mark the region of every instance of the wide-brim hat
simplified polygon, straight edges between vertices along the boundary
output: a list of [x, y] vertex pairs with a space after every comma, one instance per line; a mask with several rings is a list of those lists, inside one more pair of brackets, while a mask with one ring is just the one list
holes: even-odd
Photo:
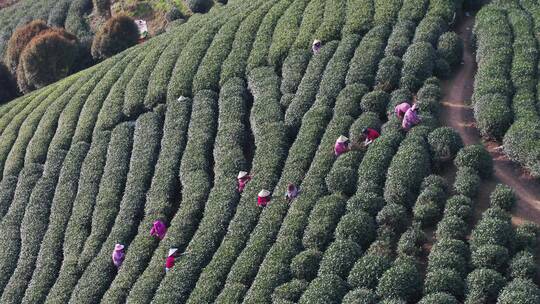
[[260, 197], [266, 197], [270, 196], [271, 192], [270, 194], [270, 191], [264, 189], [260, 191], [258, 195]]
[[177, 100], [177, 101], [182, 102], [188, 99], [188, 98], [184, 96], [180, 96]]
[[168, 256], [171, 256], [177, 252], [179, 250], [176, 248], [170, 248], [168, 252]]
[[346, 137], [342, 135], [338, 137], [337, 142], [339, 143], [343, 143], [348, 141], [349, 139]]
[[116, 244], [115, 247], [115, 251], [119, 251], [124, 249], [124, 245], [120, 244]]
[[321, 44], [321, 40], [316, 39], [316, 40], [313, 41], [313, 45], [320, 44]]
[[246, 177], [248, 174], [248, 172], [244, 171], [240, 171], [238, 174], [238, 178], [240, 179]]

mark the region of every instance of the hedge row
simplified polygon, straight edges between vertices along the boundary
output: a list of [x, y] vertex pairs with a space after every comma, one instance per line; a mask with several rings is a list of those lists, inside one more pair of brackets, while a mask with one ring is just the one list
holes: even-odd
[[[178, 261], [174, 269], [175, 276], [166, 277], [162, 284], [163, 288], [170, 291], [172, 283], [176, 291], [175, 300], [186, 300], [194, 286], [203, 268], [207, 265], [225, 232], [225, 228], [232, 217], [239, 198], [235, 188], [235, 177], [237, 172], [246, 168], [246, 161], [243, 154], [242, 147], [246, 131], [243, 122], [246, 118], [247, 112], [247, 97], [244, 83], [241, 79], [233, 78], [226, 83], [222, 90], [219, 102], [219, 122], [214, 153], [215, 162], [214, 166], [215, 176], [214, 188], [210, 192], [202, 220], [196, 232], [188, 246], [189, 256]], [[216, 244], [210, 248], [208, 244]]]
[[422, 189], [416, 200], [413, 210], [413, 219], [418, 222], [424, 227], [429, 227], [435, 225], [440, 219], [444, 210], [445, 200], [447, 195], [445, 182], [440, 176], [434, 175], [430, 175], [424, 178], [421, 189]]
[[44, 302], [46, 296], [49, 290], [52, 286], [60, 268], [62, 255], [62, 242], [75, 197], [76, 197], [82, 164], [89, 149], [90, 145], [86, 143], [75, 143], [67, 154], [64, 160], [50, 209], [49, 221], [42, 241], [39, 251], [31, 279], [22, 299], [21, 303], [29, 303]]
[[[249, 87], [254, 97], [254, 103], [251, 112], [251, 125], [254, 131], [256, 149], [253, 164], [251, 171], [256, 175], [255, 179], [248, 184], [236, 209], [236, 213], [229, 224], [229, 228], [221, 244], [203, 271], [199, 280], [192, 293], [194, 298], [202, 297], [210, 301], [215, 300], [223, 286], [228, 272], [247, 241], [249, 234], [256, 224], [261, 210], [255, 203], [257, 194], [261, 188], [272, 189], [277, 180], [277, 171], [281, 169], [285, 154], [286, 141], [282, 121], [282, 114], [279, 105], [279, 88], [276, 76], [272, 68], [267, 67], [253, 70], [250, 75]], [[189, 288], [179, 296], [188, 296]], [[168, 296], [165, 291], [160, 297]]]
[[369, 0], [350, 0], [347, 4], [347, 10], [345, 24], [342, 32], [344, 36], [351, 34], [359, 34], [361, 35], [367, 32], [372, 28], [373, 22], [373, 18], [375, 11], [375, 7], [373, 1]]
[[[3, 262], [9, 263], [15, 267], [13, 274], [9, 271], [3, 272], [3, 276], [11, 274], [11, 278], [5, 287], [5, 291], [2, 295], [2, 301], [7, 302], [21, 302], [25, 290], [30, 280], [35, 263], [39, 248], [36, 244], [40, 244], [47, 228], [49, 212], [53, 197], [54, 192], [49, 190], [55, 188], [60, 172], [67, 151], [59, 150], [52, 154], [52, 158], [49, 158], [45, 164], [43, 174], [36, 184], [25, 207], [26, 210], [21, 209], [24, 215], [20, 219], [20, 234], [10, 242], [3, 242], [3, 252], [9, 252], [9, 256]], [[9, 212], [6, 217], [3, 221], [9, 218]]]
[[93, 209], [99, 190], [99, 186], [106, 161], [106, 156], [111, 134], [108, 132], [98, 132], [95, 136], [89, 151], [84, 160], [81, 170], [77, 193], [73, 205], [71, 215], [67, 224], [64, 237], [62, 241], [63, 249], [62, 247], [63, 256], [61, 268], [58, 273], [55, 273], [50, 284], [54, 284], [46, 298], [46, 302], [67, 302], [71, 294], [64, 291], [71, 290], [75, 285], [78, 278], [75, 274], [77, 270], [77, 262], [84, 245], [84, 242], [89, 233]]
[[[320, 25], [322, 20], [324, 16], [325, 6], [326, 0], [311, 0], [305, 9], [297, 36], [292, 48], [299, 49], [309, 49], [314, 39], [318, 39], [315, 37], [315, 33]], [[328, 41], [323, 41], [323, 43], [328, 43]]]
[[43, 170], [43, 165], [39, 164], [33, 164], [26, 167], [21, 171], [13, 199], [7, 212], [0, 223], [0, 225], [6, 233], [0, 237], [0, 244], [2, 245], [0, 249], [0, 254], [3, 258], [0, 264], [0, 286], [3, 290], [6, 286], [17, 265], [17, 259], [21, 241], [21, 237], [20, 230], [26, 207], [30, 199], [33, 190], [37, 183], [41, 178]]
[[403, 0], [374, 0], [375, 14], [374, 12], [373, 22], [374, 26], [392, 26], [396, 21], [402, 5]]
[[[145, 197], [153, 175], [161, 137], [162, 121], [161, 115], [156, 113], [146, 113], [139, 117], [136, 122], [129, 170], [124, 191], [114, 223], [96, 255], [85, 270], [75, 288], [71, 297], [73, 301], [84, 303], [94, 303], [99, 301], [109, 286], [116, 273], [116, 268], [111, 264], [110, 257], [111, 249], [117, 243], [125, 244], [129, 251], [129, 244], [134, 237], [143, 214]], [[98, 200], [96, 207], [100, 206]]]
[[398, 21], [408, 20], [413, 22], [416, 24], [423, 19], [426, 13], [430, 1], [426, 0], [404, 0], [401, 8], [398, 15]]
[[332, 233], [335, 229], [339, 220], [344, 213], [346, 200], [342, 195], [336, 194], [323, 197], [316, 202], [315, 206], [309, 215], [308, 224], [304, 232], [302, 242], [303, 248], [318, 250], [323, 252], [333, 237]]
[[104, 296], [102, 301], [118, 302], [125, 301], [131, 288], [137, 279], [143, 272], [159, 244], [155, 238], [149, 238], [147, 234], [156, 218], [167, 222], [172, 215], [177, 199], [176, 191], [181, 191], [181, 185], [178, 179], [178, 172], [182, 155], [186, 146], [188, 125], [190, 120], [192, 100], [184, 99], [180, 101], [175, 100], [168, 102], [164, 125], [160, 151], [151, 185], [146, 197], [146, 202], [143, 220], [139, 226], [139, 231], [129, 246], [126, 257], [121, 269], [116, 276]]
[[281, 74], [282, 78], [280, 87], [281, 93], [284, 95], [281, 102], [283, 106], [283, 100], [287, 94], [291, 99], [284, 108], [288, 107], [294, 96], [307, 68], [311, 58], [311, 53], [309, 50], [299, 49], [291, 50], [281, 66]]
[[393, 264], [382, 276], [377, 287], [377, 294], [384, 299], [400, 299], [409, 302], [418, 300], [422, 285], [422, 279], [419, 268], [417, 265], [417, 261], [413, 258], [407, 257], [400, 257], [395, 260]]
[[[299, 61], [298, 55], [294, 56], [290, 59], [288, 55], [290, 49], [296, 38], [302, 22], [304, 10], [310, 1], [304, 0], [295, 0], [283, 14], [275, 26], [268, 53], [268, 64], [277, 68], [280, 69], [286, 60], [293, 60], [293, 62], [298, 63]], [[286, 70], [284, 66], [282, 70]], [[300, 74], [304, 73], [300, 70]]]
[[400, 88], [406, 88], [413, 92], [417, 90], [424, 83], [422, 82], [433, 75], [435, 57], [436, 57], [435, 51], [432, 45], [426, 42], [415, 42], [408, 47], [406, 52], [403, 56], [403, 61], [402, 76], [400, 80]]
[[[248, 286], [250, 282], [256, 275], [256, 268], [272, 245], [275, 238], [279, 230], [280, 223], [286, 215], [287, 205], [283, 204], [278, 208], [273, 209], [272, 214], [261, 218], [247, 246], [230, 272], [229, 276]], [[318, 139], [322, 135], [322, 131], [329, 118], [328, 109], [332, 107], [336, 98], [339, 93], [338, 89], [344, 86], [345, 70], [359, 39], [354, 36], [348, 39], [344, 39], [329, 62], [324, 72], [313, 109], [318, 109], [325, 113], [323, 123], [313, 129], [316, 133], [311, 132], [307, 133], [318, 136], [311, 141], [315, 144], [312, 151], [314, 152], [317, 147]], [[285, 191], [287, 183], [291, 181], [290, 177], [282, 175], [280, 182], [277, 186], [281, 189], [280, 193]], [[289, 152], [289, 155], [296, 155], [300, 156], [305, 152], [295, 152], [301, 138], [301, 134]], [[295, 170], [293, 181], [300, 183], [302, 177], [297, 174], [307, 171], [308, 167], [306, 167], [301, 171]], [[288, 158], [285, 170], [287, 170], [287, 163], [293, 159]], [[306, 146], [302, 146], [302, 151], [305, 151]], [[245, 264], [251, 264], [251, 267], [246, 267]], [[252, 240], [257, 240], [254, 244]], [[263, 238], [266, 242], [262, 242]], [[299, 130], [302, 132], [303, 128]]]
[[315, 33], [315, 37], [323, 42], [327, 41], [338, 40], [341, 38], [341, 31], [346, 19], [346, 8], [347, 4], [346, 1], [335, 0], [326, 1], [322, 22]]
[[351, 61], [349, 70], [346, 79], [346, 84], [349, 85], [355, 83], [360, 83], [370, 87], [374, 84], [376, 74], [379, 61], [383, 58], [384, 54], [383, 54], [387, 39], [390, 34], [390, 26], [382, 25], [373, 28], [364, 36], [357, 48]]
[[416, 28], [415, 23], [409, 20], [399, 20], [394, 26], [392, 32], [389, 37], [387, 45], [385, 49], [385, 56], [389, 57], [390, 56], [402, 57], [404, 55], [414, 36], [415, 30]]

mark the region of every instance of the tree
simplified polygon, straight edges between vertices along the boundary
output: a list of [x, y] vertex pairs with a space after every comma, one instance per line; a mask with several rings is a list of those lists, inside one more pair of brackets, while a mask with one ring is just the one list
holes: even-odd
[[106, 18], [110, 17], [111, 13], [110, 12], [111, 1], [109, 0], [93, 0], [93, 4], [94, 6], [95, 12], [98, 16]]
[[190, 10], [194, 13], [205, 13], [209, 11], [213, 4], [213, 0], [187, 0], [187, 4]]
[[9, 40], [6, 52], [5, 58], [5, 62], [12, 75], [14, 75], [17, 73], [17, 69], [19, 62], [20, 57], [25, 48], [30, 41], [39, 34], [43, 31], [50, 29], [44, 20], [35, 20], [23, 26], [18, 28], [14, 32]]
[[16, 97], [17, 97], [18, 93], [16, 83], [13, 77], [8, 68], [4, 64], [0, 62], [0, 103], [6, 102]]
[[134, 21], [131, 17], [124, 15], [119, 15], [108, 20], [101, 28], [95, 36], [92, 45], [91, 52], [94, 59], [99, 60], [108, 58], [138, 43], [139, 35], [138, 28]]
[[61, 79], [69, 75], [75, 62], [78, 48], [78, 42], [76, 37], [62, 29], [52, 29], [43, 32], [30, 41], [24, 50], [20, 58], [20, 63], [17, 70], [17, 78], [20, 90], [26, 93], [32, 90], [43, 87]]

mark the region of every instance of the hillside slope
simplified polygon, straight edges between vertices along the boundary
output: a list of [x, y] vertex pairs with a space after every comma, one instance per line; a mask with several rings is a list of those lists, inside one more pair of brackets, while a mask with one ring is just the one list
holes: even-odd
[[[441, 72], [437, 48], [440, 37], [447, 31], [459, 6], [452, 0], [234, 0], [203, 15], [194, 15], [187, 23], [97, 65], [0, 107], [0, 229], [0, 277], [1, 303], [213, 303], [270, 303], [274, 301], [309, 303], [340, 303], [347, 293], [362, 288], [382, 299], [398, 298], [413, 302], [430, 293], [419, 289], [424, 278], [414, 240], [408, 251], [403, 249], [418, 230], [411, 220], [433, 227], [442, 219], [446, 197], [460, 191], [448, 191], [433, 174], [437, 165], [430, 149], [429, 134], [439, 126], [437, 115], [442, 94], [438, 78], [431, 77]], [[332, 152], [333, 143], [341, 134], [357, 140], [364, 126], [381, 130], [381, 137], [369, 146], [336, 158]], [[405, 134], [393, 113], [393, 107], [417, 93], [423, 122]], [[110, 259], [115, 243], [124, 243], [127, 257], [118, 272]], [[152, 222], [160, 218], [170, 227], [162, 242], [149, 236]], [[432, 194], [434, 215], [429, 224], [414, 211]], [[164, 272], [166, 254], [172, 246], [184, 253], [170, 272]], [[242, 170], [250, 171], [254, 178], [240, 195], [236, 189], [236, 174]], [[410, 279], [411, 290], [391, 290], [395, 271]], [[283, 197], [288, 183], [300, 185], [301, 196], [289, 205]], [[257, 207], [257, 194], [263, 188], [273, 192], [272, 202], [265, 208]], [[374, 271], [363, 263], [376, 253], [384, 255], [385, 262]], [[321, 52], [313, 56], [310, 45], [315, 38], [323, 41]], [[368, 284], [358, 283], [362, 273], [371, 275]], [[462, 300], [464, 290], [448, 296]]]

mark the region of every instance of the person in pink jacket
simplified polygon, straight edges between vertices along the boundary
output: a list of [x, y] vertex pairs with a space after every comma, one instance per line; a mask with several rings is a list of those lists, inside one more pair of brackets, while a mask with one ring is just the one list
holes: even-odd
[[394, 111], [397, 118], [402, 119], [407, 111], [409, 110], [411, 106], [410, 105], [408, 102], [405, 101], [396, 106]]
[[350, 146], [350, 142], [348, 138], [344, 136], [340, 136], [336, 141], [334, 148], [334, 154], [339, 157], [340, 155], [349, 151], [350, 151], [351, 147]]
[[244, 191], [245, 187], [247, 184], [252, 178], [253, 177], [249, 175], [248, 172], [242, 171], [240, 171], [237, 177], [237, 185], [238, 183], [237, 190], [240, 194], [241, 193]]
[[418, 109], [417, 104], [414, 104], [405, 114], [402, 123], [402, 128], [406, 131], [410, 130], [410, 128], [411, 128], [419, 123], [420, 123], [421, 119], [418, 113]]
[[150, 231], [150, 235], [152, 236], [156, 236], [159, 240], [163, 240], [163, 239], [165, 236], [167, 229], [166, 225], [161, 220], [157, 220], [153, 222], [153, 226]]
[[319, 40], [314, 40], [312, 46], [312, 50], [315, 55], [319, 54], [320, 51], [322, 47], [322, 42]]
[[118, 268], [116, 269], [120, 268], [125, 258], [124, 245], [120, 244], [116, 244], [114, 250], [112, 254], [112, 258], [113, 264]]

